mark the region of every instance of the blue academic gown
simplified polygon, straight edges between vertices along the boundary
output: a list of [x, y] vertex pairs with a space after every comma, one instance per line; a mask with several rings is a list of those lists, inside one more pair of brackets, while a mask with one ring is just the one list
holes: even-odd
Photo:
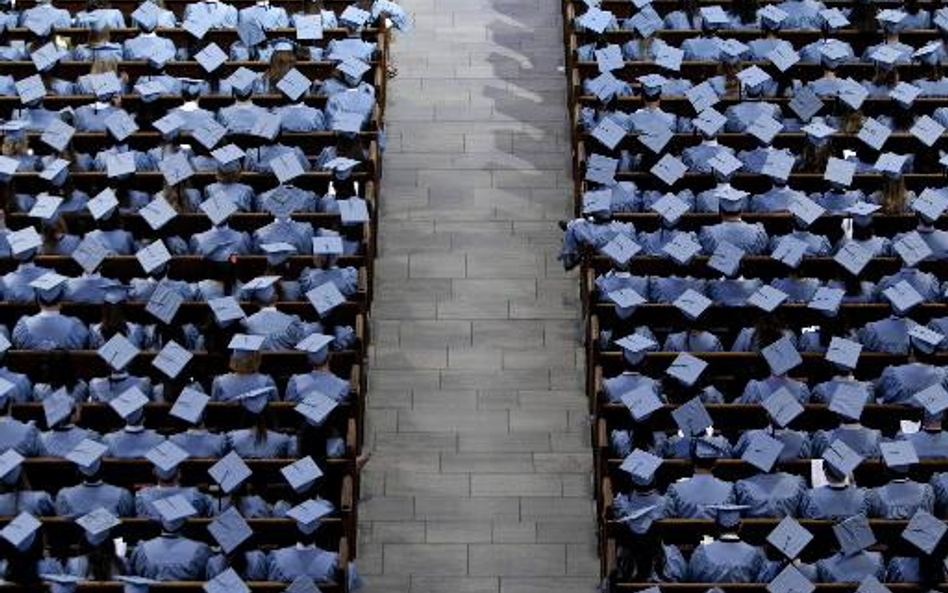
[[231, 449], [244, 459], [267, 458], [289, 458], [297, 456], [297, 445], [295, 437], [291, 435], [268, 429], [265, 439], [257, 441], [256, 435], [252, 429], [239, 429], [228, 432], [228, 437]]
[[58, 492], [55, 500], [56, 514], [65, 517], [80, 517], [100, 507], [119, 517], [131, 517], [135, 515], [135, 502], [131, 492], [124, 488], [99, 481], [93, 481], [63, 488]]
[[767, 572], [768, 561], [761, 548], [746, 543], [737, 539], [722, 539], [709, 543], [700, 544], [689, 559], [687, 571], [689, 582], [736, 583], [750, 583], [760, 581]]
[[349, 394], [349, 382], [327, 371], [313, 371], [308, 373], [294, 375], [289, 379], [285, 396], [286, 401], [296, 402], [301, 401], [308, 395], [314, 392], [318, 392], [340, 402], [346, 399]]
[[177, 495], [182, 495], [197, 510], [199, 515], [203, 517], [212, 516], [212, 503], [209, 497], [194, 487], [184, 486], [164, 486], [156, 485], [142, 488], [136, 492], [134, 501], [135, 513], [138, 517], [146, 517], [160, 521], [161, 515], [154, 507], [154, 502]]
[[845, 519], [856, 514], [867, 514], [869, 506], [865, 489], [849, 485], [824, 485], [807, 491], [800, 505], [800, 516], [809, 519]]
[[211, 556], [210, 548], [206, 544], [173, 534], [162, 534], [161, 536], [141, 542], [137, 545], [130, 556], [129, 565], [132, 571], [136, 575], [161, 581], [199, 581], [204, 579], [207, 563]]
[[148, 451], [165, 441], [165, 437], [151, 429], [147, 429], [142, 426], [127, 426], [122, 429], [106, 434], [103, 438], [103, 443], [109, 447], [107, 456], [122, 458], [143, 458]]
[[12, 449], [25, 457], [41, 456], [45, 454], [40, 437], [39, 432], [34, 425], [20, 421], [8, 416], [0, 417], [0, 452]]
[[945, 384], [946, 372], [944, 368], [916, 362], [902, 365], [889, 366], [882, 373], [876, 384], [876, 395], [879, 403], [893, 403], [906, 404], [911, 402], [914, 394], [936, 384]]
[[835, 440], [840, 440], [860, 455], [867, 458], [879, 457], [880, 453], [881, 431], [859, 425], [846, 424], [831, 430], [818, 430], [813, 437], [813, 455], [821, 455]]
[[817, 573], [819, 582], [829, 583], [846, 582], [861, 583], [867, 576], [874, 576], [880, 580], [885, 578], [885, 567], [881, 553], [869, 551], [861, 551], [851, 555], [844, 555], [841, 551], [827, 558], [819, 560], [816, 564]]
[[14, 492], [8, 492], [0, 493], [0, 515], [13, 517], [22, 512], [27, 512], [35, 516], [52, 516], [56, 514], [52, 500], [49, 494], [43, 491], [21, 490]]
[[785, 462], [800, 459], [808, 459], [811, 455], [810, 434], [804, 431], [797, 431], [789, 429], [753, 429], [743, 432], [736, 445], [734, 453], [737, 458], [741, 456], [757, 434], [769, 436], [781, 442], [784, 446], [778, 457], [778, 462]]
[[237, 401], [238, 396], [259, 389], [268, 388], [272, 389], [268, 397], [268, 401], [278, 401], [279, 395], [275, 381], [268, 375], [260, 373], [230, 373], [213, 378], [211, 390], [211, 401], [230, 402]]
[[207, 458], [222, 457], [227, 454], [228, 446], [226, 435], [210, 432], [205, 429], [190, 429], [183, 432], [179, 432], [169, 436], [168, 440], [180, 447], [192, 457]]
[[899, 519], [908, 520], [919, 510], [924, 510], [930, 513], [934, 513], [935, 501], [935, 495], [932, 486], [906, 479], [892, 480], [889, 484], [871, 489], [868, 494], [869, 516], [885, 519]]
[[669, 516], [681, 518], [714, 518], [714, 512], [708, 506], [733, 503], [734, 499], [733, 484], [719, 479], [710, 474], [698, 474], [692, 477], [676, 482], [668, 487], [666, 495], [669, 503]]
[[744, 517], [755, 518], [794, 516], [806, 491], [806, 484], [801, 476], [781, 472], [768, 474], [760, 474], [743, 479], [735, 483], [734, 490], [737, 504], [750, 506], [743, 514]]
[[41, 442], [46, 455], [58, 457], [64, 457], [76, 447], [81, 442], [86, 439], [98, 441], [102, 438], [97, 432], [84, 428], [72, 425], [60, 426], [48, 431], [42, 432], [40, 436]]
[[300, 547], [295, 545], [271, 551], [268, 556], [268, 580], [284, 582], [291, 582], [300, 576], [307, 576], [317, 582], [332, 580], [334, 573], [338, 567], [338, 553], [329, 552], [313, 546]]

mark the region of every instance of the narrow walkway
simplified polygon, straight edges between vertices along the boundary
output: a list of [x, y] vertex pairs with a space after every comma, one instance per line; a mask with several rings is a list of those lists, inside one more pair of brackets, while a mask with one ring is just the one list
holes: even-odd
[[561, 234], [555, 222], [569, 211], [568, 134], [559, 0], [401, 0], [416, 19], [417, 30], [395, 41], [393, 51], [400, 72], [389, 88], [385, 165], [370, 378], [367, 447], [375, 453], [363, 477], [358, 564], [370, 593], [586, 593], [593, 590], [599, 573], [595, 547], [588, 418], [583, 394], [577, 280], [566, 275], [555, 258]]

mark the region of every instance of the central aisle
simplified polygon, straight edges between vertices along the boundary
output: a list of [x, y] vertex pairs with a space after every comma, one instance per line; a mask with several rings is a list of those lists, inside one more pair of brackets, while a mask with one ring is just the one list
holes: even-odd
[[555, 221], [569, 216], [569, 149], [559, 0], [403, 0], [418, 28], [395, 42], [392, 53], [401, 73], [388, 86], [387, 135], [373, 329], [374, 355], [371, 362], [367, 447], [374, 454], [363, 477], [358, 564], [370, 593], [583, 593], [593, 591], [598, 578], [587, 409], [583, 395], [577, 285], [555, 259], [561, 235]]

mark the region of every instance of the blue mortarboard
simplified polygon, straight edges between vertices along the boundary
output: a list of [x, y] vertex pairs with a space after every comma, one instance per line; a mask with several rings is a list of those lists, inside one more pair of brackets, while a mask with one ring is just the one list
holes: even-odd
[[819, 15], [824, 26], [833, 29], [839, 29], [848, 26], [850, 22], [843, 12], [838, 8], [834, 7], [832, 8], [820, 10]]
[[619, 468], [629, 474], [633, 482], [638, 485], [647, 485], [652, 483], [655, 472], [661, 467], [663, 459], [640, 449], [636, 449], [624, 459]]
[[221, 488], [224, 493], [230, 493], [238, 487], [253, 474], [249, 467], [235, 451], [231, 451], [224, 457], [211, 466], [208, 471], [209, 474]]
[[186, 497], [181, 494], [174, 494], [174, 495], [156, 500], [152, 503], [158, 514], [164, 528], [170, 531], [176, 531], [188, 518], [196, 516], [198, 512]]
[[70, 417], [73, 411], [75, 400], [66, 393], [64, 389], [60, 389], [55, 392], [43, 400], [43, 407], [44, 415], [47, 427], [52, 428]]
[[713, 106], [719, 101], [719, 97], [713, 86], [707, 80], [691, 87], [685, 91], [685, 96], [691, 104], [696, 113], [700, 113]]
[[786, 293], [770, 285], [762, 285], [759, 289], [750, 295], [747, 299], [746, 304], [757, 307], [768, 313], [772, 312], [778, 307], [785, 302], [788, 297]]
[[768, 593], [812, 593], [816, 587], [802, 572], [791, 563], [788, 563], [784, 568], [766, 587]]
[[925, 188], [919, 196], [910, 202], [910, 207], [927, 223], [932, 224], [940, 218], [948, 206], [948, 196], [944, 190], [932, 188]]
[[897, 470], [903, 470], [919, 462], [919, 458], [915, 447], [911, 441], [901, 440], [880, 443], [880, 450], [884, 461], [889, 468]]
[[667, 374], [688, 386], [694, 385], [700, 376], [708, 365], [708, 363], [688, 353], [680, 353], [671, 364], [666, 371]]
[[758, 14], [764, 26], [771, 30], [779, 29], [784, 21], [789, 17], [788, 13], [773, 4], [769, 4], [758, 10]]
[[263, 388], [255, 389], [241, 393], [235, 398], [242, 406], [246, 410], [254, 414], [259, 414], [265, 409], [268, 403], [270, 396], [274, 391], [273, 387], [268, 386]]
[[237, 321], [245, 318], [245, 314], [236, 299], [231, 296], [227, 296], [208, 300], [208, 305], [211, 309], [219, 326], [225, 326]]
[[932, 147], [942, 136], [947, 129], [928, 115], [922, 115], [914, 122], [909, 131], [915, 137], [927, 147]]
[[204, 582], [203, 588], [206, 593], [250, 593], [251, 590], [232, 567], [227, 569], [205, 583]]
[[624, 66], [624, 62], [621, 49], [617, 44], [610, 44], [602, 48], [594, 51], [595, 57], [600, 72], [604, 72], [617, 70], [621, 70]]
[[860, 140], [875, 150], [879, 152], [891, 134], [891, 129], [886, 125], [871, 117], [869, 117], [864, 120], [862, 127], [857, 135]]
[[808, 247], [805, 242], [791, 235], [787, 235], [781, 238], [771, 254], [771, 258], [776, 261], [783, 263], [792, 269], [798, 268], [805, 254]]
[[[800, 57], [791, 44], [787, 42], [776, 44], [772, 50], [766, 54], [766, 58], [781, 72], [785, 72], [800, 61]], [[772, 4], [767, 7], [773, 7]]]
[[311, 456], [306, 456], [285, 467], [281, 468], [281, 473], [286, 481], [293, 489], [297, 493], [301, 493], [306, 491], [324, 474]]
[[221, 514], [208, 526], [208, 530], [221, 547], [224, 552], [229, 554], [252, 536], [253, 531], [236, 507], [231, 506]]
[[785, 336], [763, 348], [761, 352], [768, 364], [772, 373], [779, 376], [785, 374], [790, 370], [802, 364], [802, 358], [798, 352], [789, 337]]
[[709, 107], [704, 110], [692, 121], [695, 128], [702, 132], [705, 137], [713, 137], [717, 135], [727, 122], [727, 118], [712, 107]]
[[338, 405], [337, 401], [317, 391], [313, 391], [307, 395], [304, 399], [295, 406], [294, 410], [305, 418], [306, 422], [312, 426], [321, 426], [325, 421], [328, 416]]
[[884, 9], [877, 12], [876, 19], [885, 31], [891, 33], [901, 31], [904, 27], [902, 24], [908, 15], [901, 10], [893, 9]]
[[641, 246], [624, 234], [617, 234], [614, 238], [601, 248], [601, 252], [608, 257], [619, 266], [624, 266], [641, 250]]
[[193, 357], [192, 353], [173, 340], [169, 340], [153, 359], [152, 365], [159, 369], [167, 376], [172, 379], [176, 378]]
[[720, 272], [726, 276], [734, 276], [740, 268], [741, 261], [745, 255], [745, 251], [735, 246], [731, 243], [727, 241], [720, 241], [708, 261], [708, 266]]
[[808, 86], [802, 86], [796, 90], [788, 103], [789, 108], [800, 117], [804, 121], [808, 121], [814, 116], [823, 108], [824, 104], [818, 95]]
[[782, 387], [765, 399], [762, 404], [770, 417], [781, 427], [785, 427], [804, 411], [803, 407], [795, 397], [785, 388]]
[[621, 395], [620, 399], [629, 411], [635, 421], [640, 422], [646, 419], [657, 410], [662, 408], [662, 402], [658, 397], [650, 386], [644, 385]]
[[799, 555], [809, 542], [813, 540], [813, 535], [792, 517], [786, 515], [776, 527], [767, 537], [767, 541], [788, 558], [792, 560], [798, 557]]
[[826, 359], [835, 364], [851, 369], [856, 367], [862, 348], [862, 344], [840, 337], [833, 337], [827, 350], [826, 355]]
[[926, 511], [919, 508], [914, 514], [902, 534], [902, 538], [914, 545], [926, 554], [931, 554], [942, 540], [948, 528], [945, 523]]
[[689, 319], [694, 320], [698, 319], [704, 311], [713, 304], [712, 300], [690, 288], [673, 301], [673, 305], [684, 313]]
[[87, 476], [94, 475], [98, 471], [101, 459], [108, 449], [107, 446], [99, 442], [86, 438], [74, 447], [65, 457], [69, 461], [75, 464], [79, 468], [80, 472]]
[[112, 399], [108, 402], [110, 407], [122, 418], [128, 422], [137, 419], [141, 411], [148, 402], [148, 397], [143, 394], [141, 390], [133, 386]]
[[615, 148], [622, 140], [626, 134], [626, 130], [611, 118], [607, 116], [602, 118], [592, 132], [593, 137], [605, 146], [611, 150]]
[[0, 537], [6, 540], [19, 550], [24, 551], [30, 547], [34, 541], [36, 532], [41, 526], [41, 522], [35, 517], [27, 512], [21, 512], [0, 531]]
[[120, 520], [103, 507], [97, 507], [92, 511], [76, 519], [76, 523], [84, 529], [86, 538], [92, 545], [97, 545], [105, 541], [108, 537], [112, 528], [120, 524]]
[[191, 387], [186, 387], [181, 392], [168, 413], [172, 416], [181, 419], [191, 424], [198, 424], [211, 397]]
[[126, 367], [139, 353], [139, 349], [121, 333], [116, 333], [102, 346], [98, 350], [98, 355], [110, 365], [115, 370], [120, 371]]
[[[700, 397], [696, 397], [679, 406], [672, 411], [673, 418], [685, 436], [696, 436], [704, 433], [707, 428], [711, 427], [713, 423], [711, 418], [701, 401]], [[690, 367], [686, 372], [690, 373], [689, 377], [694, 375], [693, 367], [697, 366], [694, 361], [699, 361], [699, 359], [692, 357], [694, 360], [688, 360]], [[682, 380], [688, 384], [693, 384], [697, 379], [695, 376], [695, 380], [689, 382]], [[677, 358], [682, 358], [682, 354]]]
[[934, 252], [926, 242], [918, 231], [911, 231], [901, 237], [893, 243], [893, 249], [902, 259], [906, 266], [910, 267], [915, 266], [920, 262], [932, 256]]
[[671, 241], [667, 242], [662, 248], [662, 253], [669, 256], [680, 265], [685, 265], [691, 261], [701, 250], [701, 246], [697, 241], [693, 234], [687, 233], [677, 233]]
[[822, 459], [840, 474], [845, 475], [851, 474], [853, 470], [861, 464], [863, 460], [862, 456], [856, 452], [841, 440], [837, 439], [830, 444], [823, 452]]
[[946, 409], [948, 409], [948, 392], [940, 383], [936, 383], [916, 393], [912, 397], [913, 402], [921, 406], [929, 416], [936, 416], [940, 414]]
[[10, 448], [0, 454], [0, 482], [7, 485], [14, 485], [19, 478], [25, 458], [14, 449]]
[[722, 504], [708, 505], [706, 509], [714, 511], [716, 522], [721, 526], [725, 528], [733, 528], [739, 525], [741, 520], [742, 512], [746, 511], [751, 506], [739, 504]]
[[146, 274], [152, 274], [157, 270], [162, 270], [167, 263], [172, 260], [172, 255], [165, 245], [162, 239], [156, 239], [135, 253], [135, 257], [142, 267]]
[[60, 152], [65, 150], [76, 131], [74, 127], [57, 118], [51, 120], [44, 130], [40, 139], [55, 150]]
[[703, 23], [712, 27], [713, 28], [719, 28], [727, 25], [730, 23], [730, 19], [724, 9], [719, 5], [712, 5], [710, 6], [702, 6], [700, 9], [700, 13]]
[[832, 394], [829, 409], [835, 413], [849, 420], [858, 421], [861, 417], [866, 401], [866, 395], [865, 391], [851, 384], [843, 383], [836, 387]]
[[836, 537], [840, 544], [840, 548], [845, 555], [851, 555], [859, 552], [875, 544], [876, 539], [874, 534], [865, 515], [861, 514], [856, 514], [840, 522], [833, 526], [833, 530]]
[[330, 514], [335, 510], [332, 504], [327, 501], [320, 499], [311, 499], [303, 502], [287, 511], [286, 516], [295, 520], [300, 531], [305, 534], [312, 534], [318, 527], [322, 518]]
[[854, 276], [858, 276], [861, 271], [869, 262], [872, 258], [872, 253], [860, 244], [855, 242], [848, 242], [841, 247], [834, 256], [834, 260]]
[[215, 43], [210, 43], [194, 56], [197, 61], [206, 72], [211, 73], [216, 70], [227, 61], [227, 54]]
[[892, 307], [899, 315], [903, 315], [916, 306], [923, 303], [925, 299], [911, 284], [904, 280], [896, 284], [885, 289], [882, 293], [890, 303]]

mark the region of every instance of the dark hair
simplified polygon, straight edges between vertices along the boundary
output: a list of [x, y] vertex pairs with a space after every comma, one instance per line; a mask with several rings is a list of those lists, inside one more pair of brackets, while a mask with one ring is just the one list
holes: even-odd
[[124, 333], [128, 331], [128, 325], [123, 313], [122, 307], [118, 304], [105, 302], [102, 306], [102, 313], [100, 331], [103, 340], [106, 341], [110, 339], [115, 335], [119, 333]]
[[113, 540], [108, 537], [105, 541], [97, 545], [90, 545], [86, 555], [88, 559], [88, 578], [93, 581], [109, 581], [113, 580], [115, 575], [122, 573], [123, 568], [117, 556]]

